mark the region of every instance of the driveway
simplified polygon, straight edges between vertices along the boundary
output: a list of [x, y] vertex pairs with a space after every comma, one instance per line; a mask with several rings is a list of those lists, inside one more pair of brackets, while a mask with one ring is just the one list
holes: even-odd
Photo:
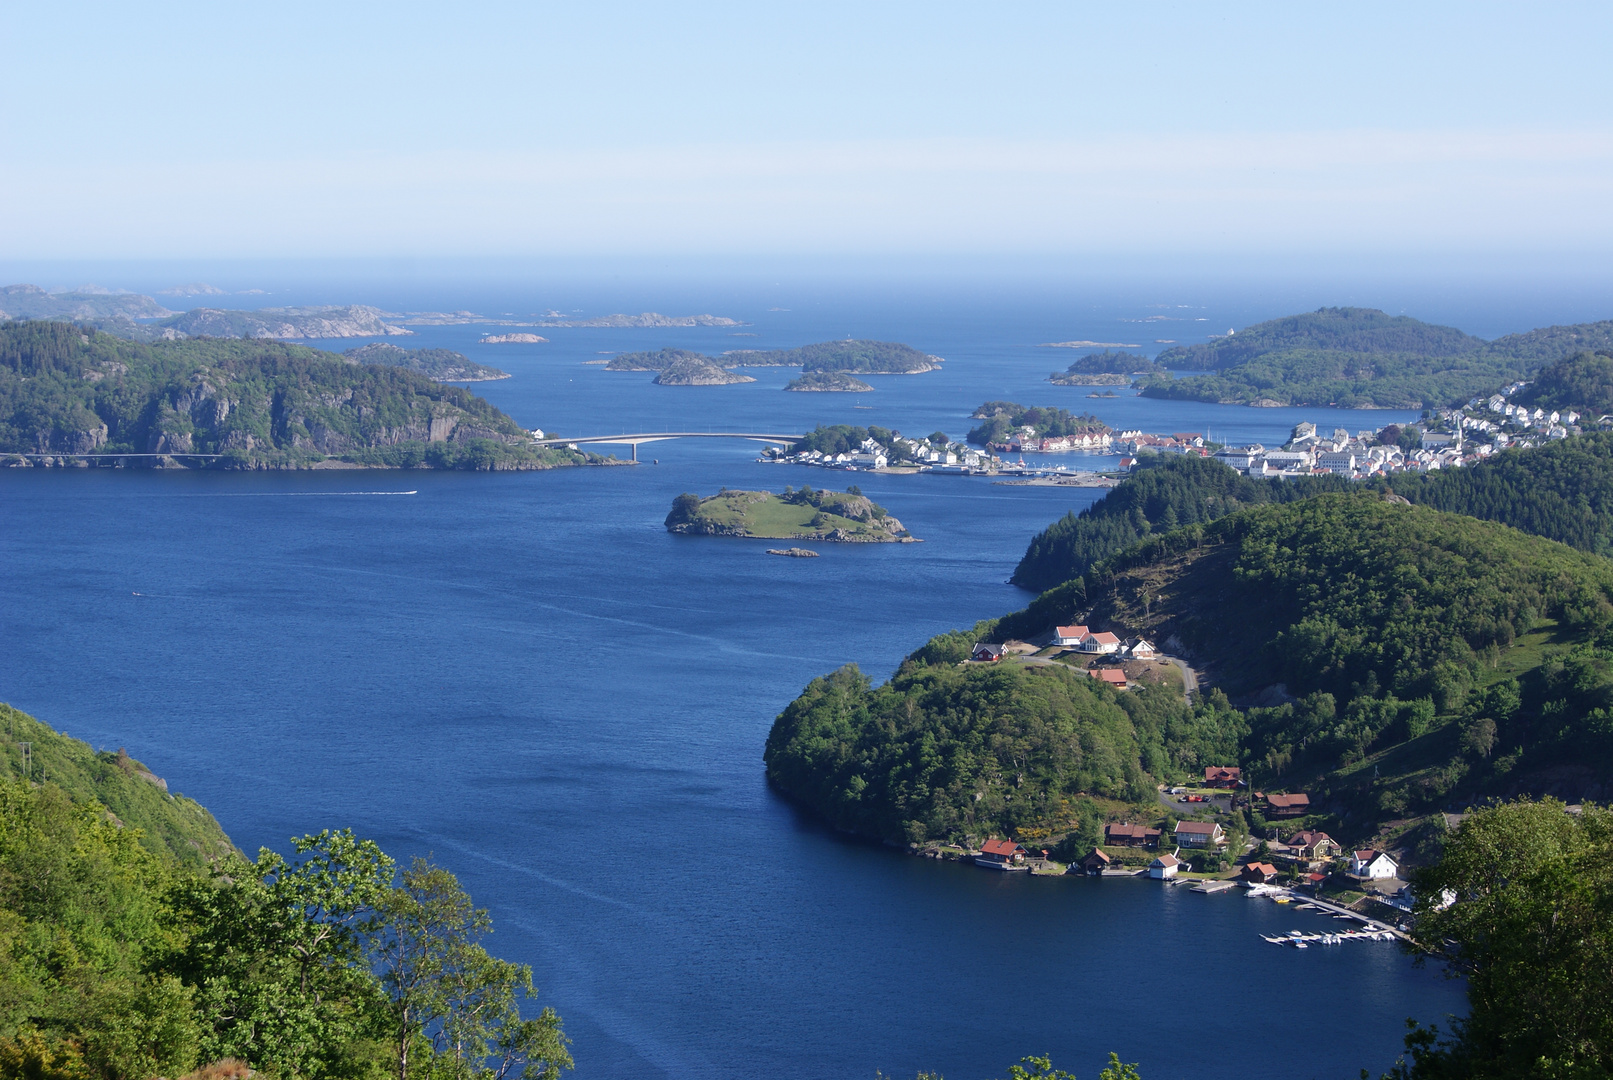
[[1160, 654], [1160, 658], [1165, 660], [1177, 667], [1181, 674], [1183, 679], [1185, 693], [1190, 698], [1199, 691], [1198, 679], [1193, 669], [1184, 661], [1177, 657]]

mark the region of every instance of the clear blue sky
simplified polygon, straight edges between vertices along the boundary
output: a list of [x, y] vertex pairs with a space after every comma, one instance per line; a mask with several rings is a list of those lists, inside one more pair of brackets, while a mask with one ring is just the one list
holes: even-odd
[[274, 3], [10, 5], [2, 21], [0, 226], [5, 258], [316, 257], [620, 254], [1092, 254], [1561, 253], [1591, 259], [1613, 246], [1613, 4], [872, 3], [841, 4]]

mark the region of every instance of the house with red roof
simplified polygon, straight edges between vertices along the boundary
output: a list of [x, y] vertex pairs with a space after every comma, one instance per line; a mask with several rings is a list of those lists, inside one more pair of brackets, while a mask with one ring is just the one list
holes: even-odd
[[1078, 647], [1090, 632], [1088, 627], [1083, 625], [1074, 625], [1070, 626], [1056, 626], [1054, 630], [1054, 639], [1053, 644], [1064, 647]]
[[1273, 864], [1262, 862], [1254, 862], [1245, 865], [1240, 875], [1243, 880], [1263, 884], [1268, 883], [1276, 879], [1278, 873], [1277, 869]]
[[1180, 868], [1181, 864], [1175, 855], [1167, 853], [1159, 856], [1149, 866], [1149, 877], [1156, 880], [1165, 880], [1176, 876]]
[[1214, 766], [1204, 768], [1204, 785], [1211, 787], [1233, 788], [1241, 784], [1241, 768], [1237, 767]]
[[982, 846], [979, 854], [973, 860], [978, 865], [1000, 870], [1019, 869], [1029, 869], [1023, 864], [1027, 852], [1022, 846], [1010, 840], [989, 839]]
[[1117, 653], [1121, 647], [1121, 641], [1115, 634], [1107, 632], [1088, 633], [1080, 642], [1078, 647], [1081, 652], [1099, 654], [1110, 654]]
[[1127, 678], [1122, 670], [1115, 668], [1100, 668], [1096, 669], [1089, 669], [1088, 674], [1107, 684], [1122, 690], [1127, 689], [1129, 685]]
[[1353, 853], [1349, 872], [1351, 876], [1366, 880], [1391, 879], [1397, 877], [1399, 868], [1392, 858], [1385, 853], [1374, 849], [1363, 849]]

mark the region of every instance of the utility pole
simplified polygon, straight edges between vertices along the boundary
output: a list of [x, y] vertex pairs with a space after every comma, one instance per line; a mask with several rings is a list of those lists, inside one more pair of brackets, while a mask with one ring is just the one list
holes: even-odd
[[31, 742], [20, 742], [18, 745], [22, 755], [25, 780], [31, 780]]

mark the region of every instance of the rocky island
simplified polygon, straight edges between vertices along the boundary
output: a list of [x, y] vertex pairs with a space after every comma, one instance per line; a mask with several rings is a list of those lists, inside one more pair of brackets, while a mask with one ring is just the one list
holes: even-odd
[[843, 494], [802, 487], [798, 492], [787, 487], [782, 495], [764, 491], [727, 490], [706, 498], [688, 492], [677, 497], [664, 523], [669, 532], [691, 535], [746, 537], [855, 543], [916, 542], [899, 520], [854, 489]]
[[536, 334], [519, 332], [501, 334], [487, 335], [480, 339], [480, 344], [528, 344], [547, 343], [548, 339]]
[[870, 392], [874, 389], [871, 385], [843, 372], [809, 372], [789, 382], [783, 389], [794, 392]]
[[730, 371], [703, 357], [679, 359], [661, 371], [653, 381], [656, 385], [671, 386], [713, 386], [755, 382], [754, 378]]
[[534, 325], [547, 328], [669, 328], [694, 327], [731, 327], [746, 325], [731, 318], [705, 314], [689, 316], [665, 316], [658, 313], [649, 312], [638, 315], [615, 314], [607, 316], [582, 319], [546, 319]]

